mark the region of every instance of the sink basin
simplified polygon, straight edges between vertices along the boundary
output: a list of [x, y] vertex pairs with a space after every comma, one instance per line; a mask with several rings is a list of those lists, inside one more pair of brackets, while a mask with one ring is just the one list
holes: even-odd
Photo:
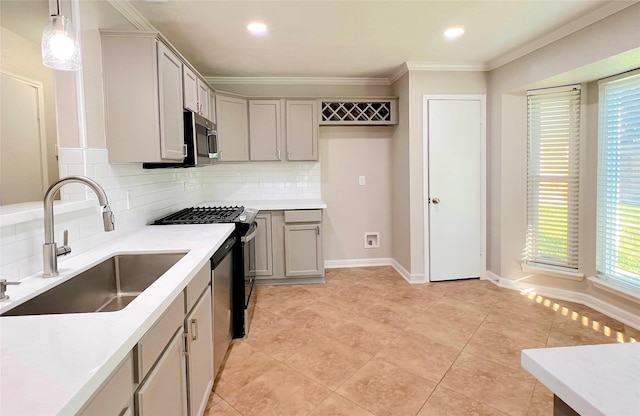
[[14, 316], [118, 311], [125, 307], [183, 257], [187, 253], [153, 253], [151, 254], [124, 254], [111, 257], [57, 286], [2, 314], [2, 316]]

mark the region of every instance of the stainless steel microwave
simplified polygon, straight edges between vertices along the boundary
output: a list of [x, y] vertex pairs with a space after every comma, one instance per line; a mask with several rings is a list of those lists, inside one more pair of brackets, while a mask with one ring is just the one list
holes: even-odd
[[218, 142], [216, 125], [209, 120], [197, 114], [190, 111], [184, 111], [184, 149], [185, 153], [183, 162], [169, 163], [143, 163], [143, 168], [148, 169], [204, 166], [213, 164], [218, 158]]

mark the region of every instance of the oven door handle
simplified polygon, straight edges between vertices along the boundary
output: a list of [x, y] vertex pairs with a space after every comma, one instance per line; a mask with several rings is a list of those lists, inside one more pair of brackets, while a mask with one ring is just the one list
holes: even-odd
[[245, 244], [253, 240], [255, 237], [258, 231], [259, 226], [257, 222], [253, 222], [252, 227], [251, 225], [250, 230], [251, 228], [255, 229], [249, 234], [242, 237], [241, 238], [241, 243]]

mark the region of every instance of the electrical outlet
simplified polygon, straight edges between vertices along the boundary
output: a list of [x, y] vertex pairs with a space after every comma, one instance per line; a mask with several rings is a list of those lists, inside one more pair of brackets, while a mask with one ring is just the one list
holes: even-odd
[[366, 185], [366, 177], [364, 176], [359, 176], [359, 185], [364, 186], [362, 185]]

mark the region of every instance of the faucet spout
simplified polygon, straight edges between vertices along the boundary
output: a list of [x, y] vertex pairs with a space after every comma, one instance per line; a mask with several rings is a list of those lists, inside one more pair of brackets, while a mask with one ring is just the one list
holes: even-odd
[[57, 246], [54, 240], [54, 228], [53, 199], [60, 188], [65, 185], [71, 183], [80, 183], [90, 188], [97, 195], [99, 204], [103, 207], [103, 225], [106, 232], [113, 231], [115, 227], [113, 214], [109, 206], [108, 198], [103, 188], [96, 182], [89, 178], [81, 176], [68, 176], [57, 181], [51, 185], [45, 194], [44, 201], [44, 216], [45, 238], [43, 249], [43, 277], [52, 277], [58, 275], [57, 264], [57, 256], [70, 252], [70, 248], [59, 255]]

